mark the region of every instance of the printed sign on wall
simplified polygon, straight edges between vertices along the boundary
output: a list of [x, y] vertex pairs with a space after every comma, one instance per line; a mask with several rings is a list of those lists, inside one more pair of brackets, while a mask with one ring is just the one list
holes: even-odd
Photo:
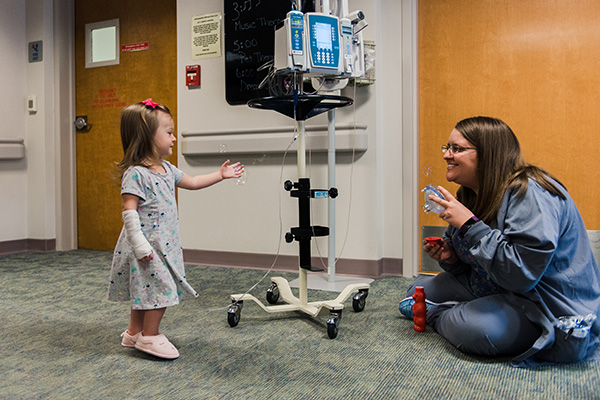
[[30, 63], [43, 61], [43, 41], [38, 41], [30, 42], [28, 43], [28, 47], [29, 61]]
[[192, 19], [192, 58], [197, 59], [212, 58], [221, 56], [221, 13], [215, 13], [199, 16], [194, 16]]

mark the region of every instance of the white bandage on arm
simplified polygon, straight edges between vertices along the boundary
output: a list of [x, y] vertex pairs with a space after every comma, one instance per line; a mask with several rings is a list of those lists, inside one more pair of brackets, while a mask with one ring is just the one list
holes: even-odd
[[139, 216], [137, 210], [123, 210], [122, 215], [128, 240], [132, 247], [135, 255], [137, 259], [140, 259], [151, 254], [152, 252], [152, 248], [148, 241], [142, 232]]

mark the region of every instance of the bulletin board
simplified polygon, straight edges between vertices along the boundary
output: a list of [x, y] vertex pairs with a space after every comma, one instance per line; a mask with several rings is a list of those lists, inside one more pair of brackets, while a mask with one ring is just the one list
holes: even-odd
[[[545, 0], [440, 0], [419, 2], [418, 30], [419, 118], [419, 184], [421, 188], [431, 183], [442, 185], [455, 194], [457, 186], [445, 180], [446, 165], [439, 146], [447, 143], [450, 132], [459, 120], [479, 115], [500, 118], [510, 126], [518, 137], [526, 160], [547, 170], [564, 183], [579, 209], [588, 230], [600, 230], [600, 173], [596, 167], [600, 142], [600, 99], [597, 92], [600, 85], [600, 31], [597, 23], [600, 19], [600, 2], [593, 0], [570, 2], [549, 2]], [[446, 226], [435, 214], [420, 214], [420, 226]]]

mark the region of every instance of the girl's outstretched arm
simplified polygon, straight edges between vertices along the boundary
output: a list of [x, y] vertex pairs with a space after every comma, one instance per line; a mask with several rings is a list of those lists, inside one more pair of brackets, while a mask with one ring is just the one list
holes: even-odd
[[192, 177], [184, 173], [182, 178], [179, 183], [178, 187], [190, 190], [196, 190], [208, 187], [225, 179], [236, 178], [241, 177], [244, 171], [244, 166], [238, 162], [234, 164], [230, 164], [230, 160], [226, 160], [221, 166], [219, 170], [209, 174], [199, 175]]

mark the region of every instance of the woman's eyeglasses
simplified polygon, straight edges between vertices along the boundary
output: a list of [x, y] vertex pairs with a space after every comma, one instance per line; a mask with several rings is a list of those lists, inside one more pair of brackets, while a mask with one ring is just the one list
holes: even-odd
[[442, 152], [445, 153], [448, 151], [453, 154], [460, 153], [466, 150], [472, 149], [476, 149], [473, 147], [463, 147], [455, 144], [451, 145], [447, 144], [448, 145], [442, 145], [441, 148]]

